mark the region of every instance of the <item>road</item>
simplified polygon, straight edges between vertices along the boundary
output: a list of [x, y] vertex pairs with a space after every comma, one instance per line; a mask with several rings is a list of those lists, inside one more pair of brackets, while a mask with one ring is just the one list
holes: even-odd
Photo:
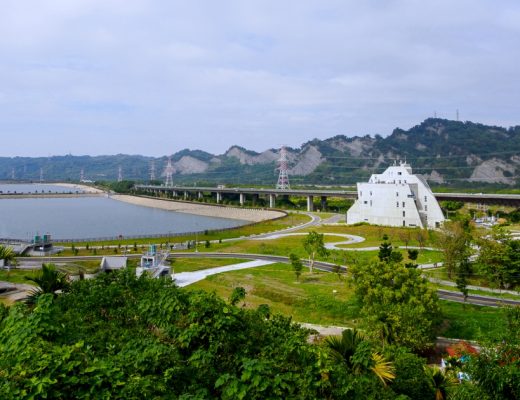
[[[272, 262], [290, 263], [290, 259], [284, 256], [244, 253], [197, 252], [174, 252], [169, 255], [170, 258], [228, 258], [254, 260], [260, 260]], [[488, 296], [473, 295], [469, 295], [465, 303], [482, 306], [498, 307], [504, 305], [520, 305], [520, 300], [505, 299]], [[75, 257], [46, 257], [45, 262], [71, 262], [95, 260], [101, 260], [102, 256], [77, 256]], [[439, 298], [443, 300], [464, 303], [464, 298], [461, 293], [438, 289], [437, 292]], [[337, 269], [336, 264], [319, 261], [315, 261], [314, 267], [319, 270], [335, 273]], [[35, 260], [43, 261], [38, 257], [28, 257], [23, 260], [37, 261]], [[126, 257], [133, 258], [139, 258], [142, 254], [130, 254]], [[347, 268], [344, 266], [340, 266], [341, 271], [346, 272]], [[305, 266], [309, 265], [308, 260], [302, 260]]]

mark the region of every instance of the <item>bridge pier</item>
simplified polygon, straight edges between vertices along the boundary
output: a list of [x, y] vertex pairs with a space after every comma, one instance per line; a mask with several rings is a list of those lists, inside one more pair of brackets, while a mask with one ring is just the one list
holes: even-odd
[[222, 193], [220, 192], [216, 192], [216, 200], [217, 204], [221, 203], [222, 199]]
[[259, 196], [258, 194], [253, 194], [252, 197], [252, 205], [255, 206], [256, 206], [257, 202], [258, 202]]
[[276, 198], [277, 197], [273, 194], [270, 194], [269, 197], [269, 207], [271, 208], [275, 208]]
[[197, 194], [197, 196], [199, 200], [203, 198], [203, 193], [199, 191]]
[[241, 206], [243, 206], [245, 203], [245, 195], [244, 193], [240, 193], [239, 196], [239, 201]]
[[184, 191], [184, 200], [188, 200], [189, 196], [189, 193], [186, 191]]
[[314, 207], [313, 200], [314, 200], [312, 195], [308, 195], [310, 196], [307, 196], [307, 211], [310, 212], [314, 211]]
[[325, 196], [321, 196], [321, 211], [325, 211], [327, 208], [327, 197]]

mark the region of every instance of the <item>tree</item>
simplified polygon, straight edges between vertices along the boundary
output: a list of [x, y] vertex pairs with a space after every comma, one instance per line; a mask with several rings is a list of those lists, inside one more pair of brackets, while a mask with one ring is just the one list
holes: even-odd
[[378, 257], [380, 261], [385, 262], [398, 263], [402, 261], [403, 259], [402, 253], [396, 250], [394, 250], [390, 242], [384, 241], [386, 242], [381, 243], [379, 250]]
[[9, 247], [6, 247], [2, 245], [0, 245], [0, 260], [4, 260], [6, 265], [8, 265], [10, 261], [14, 260], [15, 256], [15, 254], [13, 250]]
[[422, 229], [418, 229], [416, 232], [415, 237], [421, 249], [423, 248], [428, 237], [428, 235], [426, 231]]
[[361, 324], [374, 339], [379, 339], [383, 345], [387, 343], [393, 343], [411, 348], [415, 350], [420, 350], [429, 347], [435, 337], [435, 329], [439, 322], [440, 310], [437, 294], [428, 287], [427, 282], [416, 269], [409, 269], [400, 264], [378, 262], [364, 265], [354, 265], [350, 267], [352, 283], [360, 305], [362, 305], [361, 314], [365, 316]]
[[506, 322], [505, 329], [498, 332], [488, 334], [486, 340], [481, 341], [481, 351], [476, 355], [472, 355], [464, 366], [463, 371], [467, 373], [482, 392], [491, 399], [503, 400], [510, 399], [520, 399], [520, 306], [509, 307], [504, 310], [504, 315]]
[[398, 234], [400, 240], [405, 243], [405, 247], [407, 248], [411, 238], [410, 230], [408, 229], [403, 229], [405, 230], [400, 230]]
[[481, 273], [486, 276], [488, 280], [501, 288], [506, 288], [510, 286], [520, 284], [520, 242], [516, 240], [512, 240], [511, 236], [502, 229], [496, 229], [490, 237], [489, 236], [481, 238], [478, 242], [480, 249], [478, 258], [476, 263]]
[[44, 294], [51, 294], [56, 297], [58, 291], [66, 291], [70, 286], [67, 275], [57, 270], [56, 266], [53, 264], [43, 264], [41, 269], [36, 277], [26, 277], [26, 279], [35, 283], [39, 286], [32, 291], [25, 301], [29, 304], [35, 304], [39, 297]]
[[418, 265], [416, 263], [417, 257], [418, 259], [419, 251], [416, 249], [408, 249], [408, 258], [410, 261], [410, 262], [405, 264], [406, 267], [409, 268], [417, 268]]
[[446, 222], [438, 235], [438, 244], [442, 250], [444, 257], [444, 265], [450, 279], [452, 278], [453, 274], [457, 272], [460, 263], [467, 261], [471, 253], [470, 248], [471, 236], [469, 230], [465, 227], [463, 223], [459, 221], [453, 222]]
[[240, 301], [244, 300], [245, 296], [246, 296], [246, 292], [245, 288], [241, 287], [235, 287], [231, 293], [229, 301], [231, 305], [236, 306]]
[[436, 367], [432, 368], [426, 368], [430, 376], [430, 383], [435, 395], [435, 400], [444, 400], [448, 399], [448, 395], [451, 388], [452, 388], [457, 384], [454, 378]]
[[294, 271], [298, 282], [300, 277], [303, 267], [303, 264], [299, 257], [297, 256], [293, 253], [291, 253], [289, 257]]
[[303, 246], [309, 257], [309, 267], [311, 274], [313, 271], [316, 256], [324, 257], [329, 253], [325, 247], [324, 242], [324, 235], [318, 233], [314, 231], [310, 231], [303, 241]]
[[372, 350], [371, 346], [361, 332], [355, 329], [345, 329], [340, 336], [331, 336], [326, 338], [325, 345], [329, 351], [329, 356], [334, 362], [343, 364], [348, 369], [352, 372], [357, 375], [372, 373], [385, 385], [395, 379], [394, 368], [391, 362], [387, 361], [384, 356]]
[[23, 304], [14, 305], [0, 324], [0, 391], [2, 399], [55, 398], [114, 398], [254, 399], [273, 398], [330, 398], [330, 389], [322, 379], [318, 348], [307, 343], [308, 331], [292, 323], [291, 319], [276, 315], [266, 318], [265, 311], [235, 307], [214, 294], [177, 288], [173, 281], [136, 277], [132, 271], [117, 271], [110, 274], [101, 274], [96, 279], [73, 282], [69, 291], [57, 297], [45, 293], [38, 298], [36, 307], [30, 308]]

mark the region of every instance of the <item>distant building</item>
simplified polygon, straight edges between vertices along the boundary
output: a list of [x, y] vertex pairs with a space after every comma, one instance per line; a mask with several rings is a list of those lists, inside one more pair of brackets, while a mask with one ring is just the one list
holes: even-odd
[[426, 180], [420, 175], [414, 175], [409, 164], [402, 163], [398, 165], [391, 166], [381, 174], [373, 174], [368, 183], [357, 183], [358, 198], [352, 207], [348, 210], [346, 220], [348, 224], [363, 222], [380, 225], [431, 228], [439, 227], [444, 220], [443, 213]]

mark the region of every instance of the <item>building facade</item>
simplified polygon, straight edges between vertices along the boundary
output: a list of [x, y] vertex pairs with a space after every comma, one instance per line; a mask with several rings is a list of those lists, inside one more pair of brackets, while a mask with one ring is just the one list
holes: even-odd
[[357, 183], [358, 198], [352, 207], [347, 212], [346, 220], [348, 224], [363, 222], [380, 225], [428, 228], [437, 228], [443, 223], [444, 219], [443, 213], [426, 180], [420, 175], [413, 175], [411, 165], [404, 163], [397, 165], [391, 166], [381, 174], [373, 174], [368, 183]]

